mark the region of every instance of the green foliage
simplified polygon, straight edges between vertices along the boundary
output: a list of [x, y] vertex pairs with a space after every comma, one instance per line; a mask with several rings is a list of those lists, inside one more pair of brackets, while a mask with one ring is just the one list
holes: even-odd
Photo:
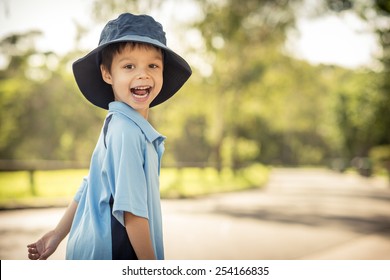
[[346, 156], [351, 159], [354, 156], [367, 156], [370, 148], [375, 145], [376, 129], [375, 125], [376, 119], [376, 109], [380, 104], [379, 95], [377, 91], [377, 77], [371, 73], [355, 73], [352, 75], [347, 72], [348, 77], [344, 77], [342, 85], [338, 88], [337, 103], [335, 110], [338, 126], [342, 131], [339, 132], [343, 134], [343, 143], [345, 148]]
[[9, 36], [3, 40], [0, 46], [3, 54], [13, 45], [14, 51], [8, 56], [9, 61], [8, 68], [0, 71], [0, 159], [40, 159], [89, 160], [90, 154], [100, 128], [103, 115], [91, 106], [88, 108], [87, 104], [78, 92], [76, 85], [68, 70], [63, 67], [69, 64], [68, 57], [60, 58], [51, 53], [41, 53], [35, 50], [33, 42], [26, 44], [26, 38], [31, 34], [26, 34]]
[[[284, 45], [288, 29], [293, 28], [300, 1], [271, 0], [225, 1], [196, 0], [202, 12], [202, 17], [182, 28], [183, 35], [187, 29], [200, 35], [199, 49], [188, 46], [185, 57], [203, 60], [199, 65], [207, 65], [212, 71], [203, 71], [194, 63], [194, 74], [185, 86], [169, 101], [152, 109], [150, 120], [157, 129], [168, 136], [164, 163], [171, 166], [177, 166], [183, 163], [208, 166], [213, 165], [222, 174], [227, 167], [237, 170], [248, 164], [259, 162], [266, 164], [297, 165], [325, 165], [333, 158], [338, 158], [347, 164], [355, 157], [367, 157], [372, 147], [390, 144], [390, 108], [389, 87], [388, 30], [378, 25], [376, 29], [384, 50], [382, 72], [343, 69], [339, 67], [322, 65], [314, 66], [287, 56], [284, 52]], [[90, 105], [79, 92], [70, 69], [71, 62], [87, 52], [78, 49], [62, 57], [52, 53], [41, 53], [35, 49], [35, 42], [39, 37], [39, 32], [32, 31], [3, 38], [0, 43], [0, 51], [8, 62], [7, 68], [0, 70], [0, 159], [50, 159], [88, 161], [95, 145], [106, 112]], [[92, 14], [100, 22], [112, 17], [124, 7], [144, 13], [164, 6], [164, 1], [102, 0], [94, 2]], [[387, 1], [376, 1], [369, 7], [358, 0], [353, 6], [351, 1], [328, 1], [323, 5], [337, 11], [353, 8], [368, 21], [373, 10], [384, 22], [388, 20]], [[77, 40], [86, 32], [80, 25]]]
[[[193, 25], [202, 35], [206, 48], [213, 59], [212, 67], [213, 69], [212, 76], [204, 78], [205, 89], [201, 92], [207, 92], [209, 116], [209, 139], [212, 153], [211, 159], [220, 171], [224, 162], [229, 162], [234, 169], [238, 168], [243, 160], [241, 151], [242, 147], [234, 147], [230, 154], [222, 151], [226, 146], [225, 141], [232, 143], [243, 143], [244, 138], [249, 144], [258, 139], [246, 139], [239, 134], [243, 130], [257, 130], [262, 128], [248, 126], [248, 120], [258, 117], [258, 110], [264, 96], [264, 91], [259, 90], [268, 69], [280, 56], [281, 47], [284, 41], [286, 29], [294, 22], [294, 16], [287, 1], [268, 1], [253, 0], [244, 2], [234, 1], [215, 2], [211, 1], [200, 1], [204, 17]], [[254, 151], [255, 155], [249, 156], [253, 159], [259, 151], [262, 143], [257, 143], [258, 147]]]
[[378, 146], [371, 148], [369, 155], [372, 162], [373, 162], [374, 168], [377, 173], [381, 173], [383, 170], [386, 174], [387, 173], [389, 180], [390, 178], [390, 145], [381, 145], [383, 146]]
[[141, 14], [146, 13], [154, 9], [159, 9], [164, 1], [160, 0], [141, 0], [143, 1], [135, 0], [113, 0], [107, 1], [97, 0], [93, 2], [92, 9], [92, 15], [95, 20], [99, 22], [106, 22], [111, 19], [118, 14], [125, 12], [123, 11], [128, 11], [137, 14]]
[[[354, 10], [357, 14], [369, 24], [370, 28], [376, 32], [382, 50], [382, 54], [379, 58], [383, 68], [380, 74], [381, 80], [379, 84], [379, 90], [381, 101], [377, 107], [376, 113], [377, 118], [382, 120], [378, 124], [378, 128], [381, 133], [377, 135], [377, 141], [383, 143], [390, 143], [390, 133], [388, 128], [390, 125], [390, 118], [388, 117], [390, 113], [390, 97], [389, 93], [390, 87], [390, 81], [389, 77], [390, 69], [390, 39], [389, 41], [390, 33], [390, 0], [359, 1], [343, 0], [326, 0], [329, 2], [335, 2], [337, 6], [342, 6], [339, 2], [345, 2], [345, 6], [343, 10], [350, 9]], [[332, 5], [329, 7], [332, 9]], [[339, 11], [337, 9], [333, 9], [334, 10]]]
[[[244, 2], [230, 1], [200, 1], [205, 16], [193, 25], [201, 32], [206, 47], [212, 60], [213, 74], [204, 79], [212, 114], [209, 123], [213, 137], [209, 137], [214, 161], [230, 164], [234, 169], [242, 164], [243, 147], [241, 143], [247, 142], [249, 148], [254, 142], [257, 148], [251, 150], [251, 157], [244, 160], [256, 160], [265, 163], [289, 165], [325, 164], [333, 158], [343, 157], [347, 163], [355, 157], [366, 157], [370, 148], [378, 143], [389, 143], [390, 109], [388, 90], [381, 89], [381, 74], [368, 71], [356, 71], [321, 65], [315, 66], [285, 56], [283, 52], [286, 30], [294, 25], [297, 1], [269, 1], [253, 0]], [[340, 11], [354, 6], [346, 1], [331, 1], [327, 4], [333, 9]], [[358, 4], [361, 10], [369, 7]]]

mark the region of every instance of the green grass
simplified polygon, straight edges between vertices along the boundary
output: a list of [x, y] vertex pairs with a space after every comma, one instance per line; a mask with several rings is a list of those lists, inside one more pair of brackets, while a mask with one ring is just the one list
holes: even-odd
[[10, 209], [20, 207], [58, 206], [66, 205], [72, 198], [81, 182], [83, 177], [88, 174], [88, 170], [63, 170], [59, 171], [36, 171], [33, 176], [34, 180], [34, 185], [35, 195], [33, 195], [30, 182], [30, 174], [28, 171], [10, 172], [0, 172], [0, 208]]
[[[231, 170], [226, 168], [219, 174], [214, 168], [185, 168], [181, 169], [169, 168], [163, 168], [161, 171], [160, 182], [161, 198], [185, 198], [215, 193], [235, 191], [264, 186], [268, 179], [268, 169], [262, 165], [256, 164], [241, 170], [235, 173]], [[29, 172], [25, 171], [15, 172], [0, 172], [0, 206], [23, 204], [51, 203], [59, 199], [62, 201], [69, 201], [73, 196], [77, 190], [84, 176], [88, 175], [88, 170], [62, 170], [58, 171], [38, 171], [34, 172], [34, 189], [36, 194], [34, 196], [31, 188]]]
[[[38, 171], [34, 172], [34, 183], [36, 194], [36, 196], [43, 197], [67, 197], [73, 195], [82, 181], [82, 178], [88, 174], [88, 170], [61, 170], [59, 171]], [[29, 172], [25, 171], [21, 171], [19, 172], [0, 172], [0, 200], [12, 198], [29, 197], [33, 196], [31, 189]]]
[[165, 198], [182, 198], [206, 195], [214, 193], [237, 191], [257, 187], [262, 187], [268, 180], [268, 169], [260, 165], [253, 165], [235, 173], [230, 169], [226, 168], [219, 174], [214, 168], [185, 168], [181, 169], [167, 168], [162, 170], [160, 179], [161, 187], [161, 195]]

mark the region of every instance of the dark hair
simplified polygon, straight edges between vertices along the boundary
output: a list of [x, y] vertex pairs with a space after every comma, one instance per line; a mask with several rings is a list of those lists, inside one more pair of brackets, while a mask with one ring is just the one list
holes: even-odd
[[151, 47], [156, 49], [162, 52], [163, 51], [159, 48], [150, 44], [137, 42], [118, 42], [120, 43], [115, 43], [107, 45], [106, 47], [101, 50], [101, 60], [100, 64], [103, 65], [110, 73], [114, 55], [119, 54], [127, 47], [130, 47], [131, 49], [132, 50], [138, 47], [146, 48], [150, 48]]

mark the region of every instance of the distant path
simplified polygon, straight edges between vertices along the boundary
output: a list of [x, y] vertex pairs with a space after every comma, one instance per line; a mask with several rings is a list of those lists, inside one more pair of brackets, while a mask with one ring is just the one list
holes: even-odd
[[366, 179], [359, 176], [344, 175], [321, 169], [275, 169], [271, 175], [270, 181], [266, 189], [219, 195], [203, 199], [176, 201], [165, 201], [164, 208], [166, 235], [166, 250], [167, 258], [178, 259], [390, 259], [390, 192], [386, 180]]
[[[390, 190], [385, 179], [368, 179], [353, 175], [344, 175], [321, 169], [275, 169], [271, 174], [270, 182], [264, 190], [255, 190], [211, 196], [205, 198], [182, 200], [163, 200], [164, 234], [167, 259], [386, 259], [390, 260]], [[25, 247], [27, 243], [33, 241], [56, 224], [64, 209], [51, 209], [21, 210], [0, 212], [0, 259], [26, 259]], [[52, 258], [64, 259], [65, 241]]]

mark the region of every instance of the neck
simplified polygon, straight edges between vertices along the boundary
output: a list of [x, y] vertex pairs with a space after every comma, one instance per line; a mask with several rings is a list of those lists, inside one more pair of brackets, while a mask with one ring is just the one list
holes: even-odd
[[149, 111], [149, 107], [148, 109], [137, 110], [137, 112], [143, 116], [147, 121], [148, 119]]

